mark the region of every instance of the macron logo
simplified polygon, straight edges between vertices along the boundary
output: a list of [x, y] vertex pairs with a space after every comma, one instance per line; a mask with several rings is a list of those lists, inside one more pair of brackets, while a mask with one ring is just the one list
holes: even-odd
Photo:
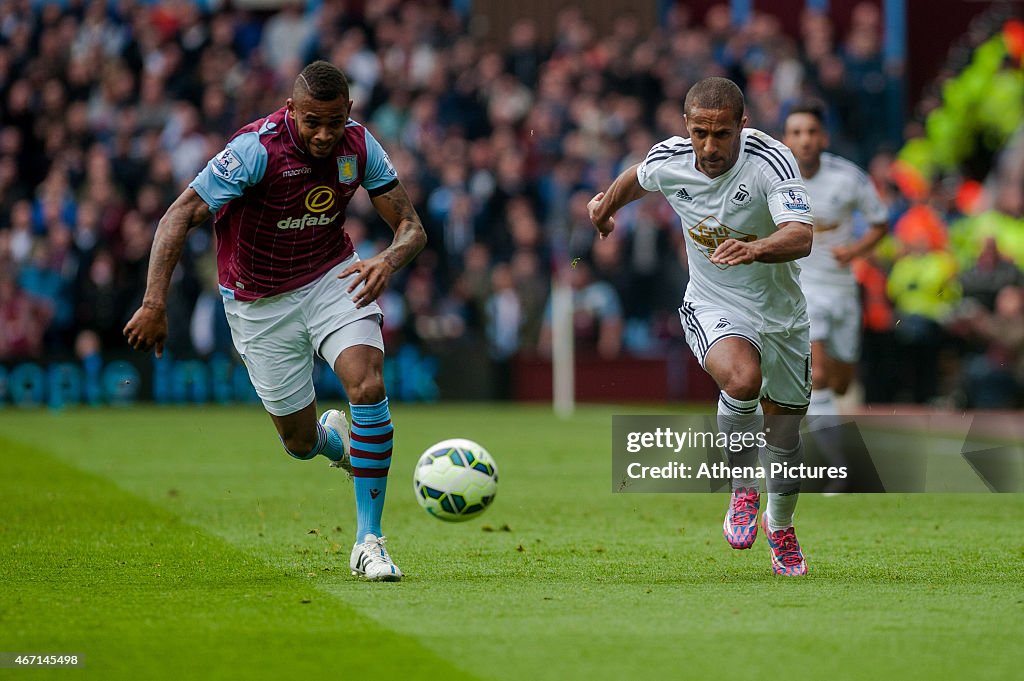
[[376, 489], [371, 489], [370, 491], [371, 499], [375, 499], [380, 495], [381, 491], [382, 490]]
[[685, 188], [682, 188], [675, 193], [675, 197], [684, 201], [692, 202], [692, 197], [690, 196]]

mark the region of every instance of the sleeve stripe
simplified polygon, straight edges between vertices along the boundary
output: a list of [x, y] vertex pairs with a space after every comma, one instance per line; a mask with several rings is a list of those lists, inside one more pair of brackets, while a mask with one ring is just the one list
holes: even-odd
[[396, 179], [376, 188], [366, 190], [371, 198], [387, 193], [400, 184], [398, 179]]
[[792, 178], [787, 178], [783, 173], [776, 165], [773, 159], [760, 151], [748, 146], [745, 150], [750, 154], [756, 156], [764, 160], [767, 164], [778, 176], [783, 181]]
[[748, 143], [768, 153], [775, 158], [782, 164], [784, 171], [788, 171], [794, 179], [797, 175], [783, 151], [767, 143], [763, 140], [750, 136], [747, 140]]
[[795, 179], [797, 176], [794, 170], [784, 154], [780, 150], [776, 149], [753, 137], [748, 137], [747, 144], [766, 152], [778, 160], [784, 172], [788, 172], [789, 176], [788, 179]]
[[645, 163], [652, 162], [690, 153], [693, 151], [692, 147], [687, 147], [677, 150], [664, 150], [657, 152], [651, 152], [645, 160]]
[[684, 140], [674, 144], [675, 145], [670, 145], [668, 140], [656, 144], [652, 149], [650, 153], [653, 153], [657, 151], [661, 151], [669, 149], [672, 149], [683, 146], [689, 146], [691, 142]]
[[655, 160], [659, 158], [664, 158], [673, 155], [674, 152], [681, 150], [687, 150], [692, 149], [692, 145], [686, 141], [673, 146], [665, 146], [664, 144], [660, 144], [654, 147], [648, 154], [646, 160]]
[[645, 163], [650, 163], [668, 159], [677, 156], [685, 155], [691, 153], [692, 153], [692, 149], [669, 154], [665, 154], [655, 157], [651, 157], [645, 160]]

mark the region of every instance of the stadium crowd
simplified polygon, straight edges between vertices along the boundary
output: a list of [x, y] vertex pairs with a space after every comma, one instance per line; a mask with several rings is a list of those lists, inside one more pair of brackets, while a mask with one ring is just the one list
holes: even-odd
[[[303, 3], [287, 3], [277, 13], [257, 14], [223, 5], [211, 12], [192, 2], [74, 1], [61, 4], [14, 0], [0, 5], [0, 362], [128, 352], [120, 331], [142, 297], [153, 231], [165, 208], [239, 126], [281, 107], [301, 66], [317, 57], [331, 60], [350, 76], [354, 112], [388, 151], [428, 230], [428, 248], [382, 298], [389, 352], [406, 343], [430, 352], [453, 342], [478, 347], [496, 362], [550, 350], [546, 310], [551, 272], [572, 279], [579, 347], [607, 357], [684, 351], [676, 309], [687, 279], [682, 233], [665, 202], [645, 201], [623, 212], [614, 238], [597, 242], [585, 208], [591, 195], [663, 138], [682, 132], [682, 98], [693, 81], [714, 73], [734, 78], [746, 92], [751, 125], [778, 136], [787, 105], [810, 94], [828, 103], [832, 149], [866, 167], [892, 212], [893, 237], [877, 256], [858, 265], [866, 299], [864, 383], [869, 401], [928, 400], [955, 394], [980, 407], [1019, 404], [1024, 379], [1024, 274], [991, 243], [967, 268], [950, 254], [948, 228], [963, 212], [953, 183], [936, 182], [926, 196], [911, 196], [892, 163], [905, 130], [886, 119], [886, 98], [902, 84], [882, 60], [880, 14], [871, 3], [856, 7], [847, 35], [836, 35], [826, 16], [804, 14], [799, 42], [785, 36], [775, 18], [759, 13], [737, 31], [725, 5], [715, 6], [698, 26], [680, 5], [649, 33], [629, 16], [619, 18], [611, 35], [600, 36], [577, 8], [560, 11], [554, 42], [545, 45], [534, 20], [519, 20], [494, 42], [473, 36], [470, 20], [444, 2], [324, 0], [308, 11]], [[218, 293], [209, 226], [192, 233], [172, 288], [168, 349], [181, 358], [233, 353]], [[362, 192], [351, 206], [346, 228], [363, 256], [387, 244], [390, 236]], [[1024, 216], [1021, 194], [1024, 142], [1019, 134], [1002, 161], [1011, 179], [1001, 209], [1015, 219]], [[963, 369], [937, 371], [951, 361]]]

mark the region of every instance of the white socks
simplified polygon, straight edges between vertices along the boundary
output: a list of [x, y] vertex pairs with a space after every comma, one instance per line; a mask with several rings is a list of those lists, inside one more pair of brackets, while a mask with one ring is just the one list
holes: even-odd
[[841, 450], [841, 434], [838, 428], [840, 421], [832, 389], [812, 390], [808, 412], [806, 418], [808, 431], [821, 454], [830, 465], [839, 466], [845, 465], [845, 458]]
[[[717, 418], [720, 433], [750, 433], [755, 434], [763, 431], [764, 419], [759, 399], [747, 400], [738, 400], [721, 391], [718, 403]], [[755, 467], [758, 463], [758, 447], [754, 445], [739, 452], [726, 451], [729, 467]], [[732, 482], [732, 490], [747, 487], [759, 488], [758, 478], [741, 478], [733, 477]], [[730, 436], [729, 441], [733, 441]]]
[[[769, 476], [767, 480], [768, 498], [767, 506], [765, 513], [769, 530], [773, 532], [786, 529], [793, 526], [793, 518], [799, 496], [800, 480], [779, 476]], [[766, 467], [770, 472], [773, 463], [779, 463], [787, 467], [799, 466], [804, 461], [802, 441], [798, 441], [797, 447], [788, 451], [769, 444], [765, 449]]]

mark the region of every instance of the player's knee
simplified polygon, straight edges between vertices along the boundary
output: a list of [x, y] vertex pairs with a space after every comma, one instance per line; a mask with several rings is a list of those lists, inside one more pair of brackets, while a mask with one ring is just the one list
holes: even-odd
[[733, 399], [746, 401], [756, 399], [760, 396], [762, 379], [760, 369], [756, 366], [745, 366], [741, 365], [734, 367], [725, 380], [722, 389]]
[[348, 386], [347, 390], [349, 401], [354, 404], [359, 404], [370, 405], [379, 403], [385, 398], [386, 393], [382, 377], [370, 376], [353, 385]]
[[847, 392], [849, 388], [850, 382], [849, 380], [845, 381], [840, 381], [832, 382], [831, 387], [832, 391], [835, 396], [840, 397], [844, 396]]
[[838, 371], [831, 375], [826, 386], [830, 388], [836, 396], [844, 396], [848, 390], [853, 378], [853, 374], [852, 369]]

